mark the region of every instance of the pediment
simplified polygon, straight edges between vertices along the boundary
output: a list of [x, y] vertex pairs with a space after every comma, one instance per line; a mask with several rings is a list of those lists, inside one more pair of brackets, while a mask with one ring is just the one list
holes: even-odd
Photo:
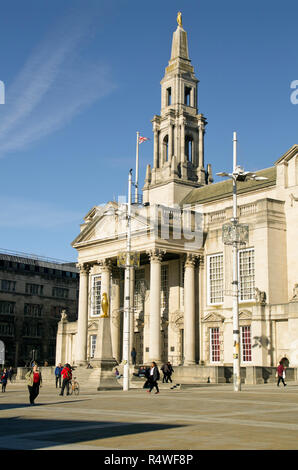
[[98, 328], [98, 324], [94, 321], [93, 321], [89, 323], [88, 326], [88, 330], [98, 329], [96, 328]]
[[207, 312], [204, 317], [203, 320], [203, 322], [224, 322], [225, 318], [224, 316], [216, 312]]
[[91, 209], [84, 218], [85, 222], [81, 227], [81, 232], [75, 239], [72, 243], [72, 246], [93, 240], [97, 240], [114, 237], [115, 239], [115, 221], [117, 216], [115, 215], [118, 207], [118, 204], [114, 202], [110, 202], [103, 206], [96, 206]]
[[[79, 244], [91, 241], [105, 241], [126, 239], [127, 235], [127, 226], [126, 205], [120, 205], [115, 202], [110, 202], [104, 206], [96, 206], [90, 210], [84, 219], [85, 223], [80, 227], [82, 228], [81, 232], [72, 243], [74, 247]], [[141, 231], [147, 230], [148, 223], [147, 220], [147, 207], [138, 208], [137, 211], [132, 209], [131, 220], [131, 230], [132, 236]]]
[[298, 156], [298, 145], [296, 144], [295, 144], [281, 157], [275, 162], [275, 165], [282, 163], [288, 163], [293, 157]]
[[252, 320], [252, 312], [251, 312], [247, 310], [244, 310], [239, 312], [239, 321], [244, 320]]

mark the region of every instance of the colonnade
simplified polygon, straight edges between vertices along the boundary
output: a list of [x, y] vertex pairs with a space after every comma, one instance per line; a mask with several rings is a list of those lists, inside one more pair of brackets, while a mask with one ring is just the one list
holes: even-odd
[[[153, 249], [146, 252], [150, 262], [150, 296], [149, 337], [146, 352], [150, 362], [153, 361], [160, 363], [162, 358], [161, 335], [161, 266], [166, 251], [159, 249]], [[198, 255], [190, 253], [185, 255], [184, 274], [184, 365], [191, 365], [196, 363], [196, 329], [195, 320], [196, 306], [195, 271]], [[100, 266], [101, 278], [101, 294], [106, 291], [108, 298], [111, 298], [109, 312], [111, 319], [111, 332], [113, 351], [114, 357], [119, 361], [121, 357], [120, 344], [121, 346], [120, 329], [120, 279], [113, 274], [111, 283], [112, 265], [111, 260], [99, 260], [96, 264]], [[80, 281], [79, 302], [78, 323], [75, 362], [78, 366], [86, 364], [88, 357], [88, 334], [89, 306], [91, 300], [89, 295], [90, 289], [89, 284], [91, 264], [85, 263], [77, 265], [80, 269]], [[134, 327], [133, 314], [130, 324], [131, 333], [130, 338], [131, 348], [133, 344]], [[130, 294], [132, 300], [134, 296], [133, 285], [134, 287], [134, 277], [133, 277]], [[113, 293], [109, 292], [112, 285]]]

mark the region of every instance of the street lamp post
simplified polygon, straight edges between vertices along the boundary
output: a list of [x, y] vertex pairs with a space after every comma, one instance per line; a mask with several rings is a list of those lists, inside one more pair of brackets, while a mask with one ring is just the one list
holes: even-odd
[[234, 391], [241, 391], [240, 358], [240, 341], [239, 318], [239, 291], [238, 268], [238, 249], [239, 245], [244, 244], [248, 241], [248, 226], [243, 224], [239, 224], [237, 210], [237, 181], [245, 181], [253, 179], [258, 181], [267, 179], [268, 178], [257, 176], [251, 172], [245, 172], [243, 168], [237, 166], [237, 136], [235, 131], [233, 134], [233, 172], [231, 173], [221, 172], [216, 174], [219, 176], [228, 177], [232, 179], [233, 185], [233, 216], [230, 223], [223, 225], [223, 242], [228, 245], [232, 245], [233, 253], [233, 277], [232, 281], [233, 311], [233, 377]]
[[123, 330], [123, 360], [124, 364], [123, 375], [123, 390], [125, 391], [129, 390], [129, 376], [130, 356], [129, 352], [130, 334], [130, 314], [131, 308], [130, 290], [131, 268], [130, 264], [131, 242], [131, 203], [132, 181], [132, 170], [129, 171], [128, 192], [128, 198], [127, 221], [127, 234], [126, 257], [125, 271], [124, 294], [124, 307]]
[[132, 186], [132, 168], [129, 172], [128, 185], [128, 200], [126, 216], [127, 214], [127, 228], [126, 251], [118, 253], [117, 260], [117, 266], [125, 269], [124, 284], [124, 297], [123, 320], [123, 391], [129, 391], [130, 356], [130, 317], [132, 313], [130, 292], [131, 278], [131, 273], [134, 268], [139, 267], [140, 259], [140, 253], [131, 251], [131, 226]]

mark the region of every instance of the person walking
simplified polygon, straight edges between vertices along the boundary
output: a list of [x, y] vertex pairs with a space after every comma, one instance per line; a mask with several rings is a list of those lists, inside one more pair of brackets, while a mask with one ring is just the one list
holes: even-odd
[[35, 400], [39, 394], [39, 390], [42, 385], [42, 375], [37, 365], [34, 365], [32, 369], [25, 375], [25, 378], [27, 382], [29, 393], [29, 400], [31, 405], [34, 405]]
[[62, 369], [62, 364], [60, 363], [56, 366], [55, 371], [56, 385], [56, 389], [59, 383], [59, 388], [61, 388], [61, 375], [62, 371], [63, 367]]
[[281, 360], [277, 368], [277, 372], [278, 378], [277, 385], [278, 387], [281, 381], [285, 387], [287, 385], [284, 380], [285, 368]]
[[8, 378], [12, 384], [14, 372], [12, 366], [10, 366], [8, 370]]
[[166, 362], [161, 368], [162, 373], [163, 371], [163, 376], [162, 383], [168, 383], [168, 376], [169, 372], [168, 365]]
[[133, 348], [131, 352], [132, 364], [135, 365], [136, 365], [136, 351], [134, 347]]
[[72, 378], [71, 366], [69, 364], [65, 364], [64, 368], [62, 370], [61, 374], [63, 379], [61, 391], [59, 395], [62, 396], [64, 395], [64, 390], [66, 386], [66, 395], [69, 395], [69, 385]]
[[156, 390], [155, 394], [159, 394], [159, 390], [157, 382], [160, 378], [160, 376], [158, 368], [155, 362], [152, 362], [149, 374], [149, 390], [147, 390], [147, 393], [151, 393], [152, 390], [155, 386]]
[[174, 371], [172, 366], [169, 360], [167, 363], [168, 373], [167, 371], [167, 376], [168, 380], [172, 383], [172, 381], [171, 377]]
[[6, 368], [5, 368], [2, 373], [1, 375], [1, 379], [0, 379], [2, 386], [2, 390], [3, 394], [5, 392], [8, 378], [8, 372]]

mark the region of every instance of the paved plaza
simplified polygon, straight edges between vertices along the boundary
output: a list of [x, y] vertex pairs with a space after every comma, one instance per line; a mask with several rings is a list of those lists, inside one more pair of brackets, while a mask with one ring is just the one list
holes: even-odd
[[0, 393], [0, 449], [91, 450], [161, 450], [165, 449], [178, 450], [251, 450], [298, 449], [298, 383], [291, 382], [284, 388], [271, 384], [251, 386], [243, 385], [240, 393], [234, 393], [232, 384], [203, 386], [188, 388], [162, 390], [159, 395], [146, 393], [144, 389], [133, 389], [128, 392], [118, 391], [107, 391], [97, 392], [83, 387], [79, 396], [60, 397], [54, 386], [48, 384], [43, 386], [34, 406], [29, 406], [28, 395], [25, 384], [8, 384], [6, 393]]

